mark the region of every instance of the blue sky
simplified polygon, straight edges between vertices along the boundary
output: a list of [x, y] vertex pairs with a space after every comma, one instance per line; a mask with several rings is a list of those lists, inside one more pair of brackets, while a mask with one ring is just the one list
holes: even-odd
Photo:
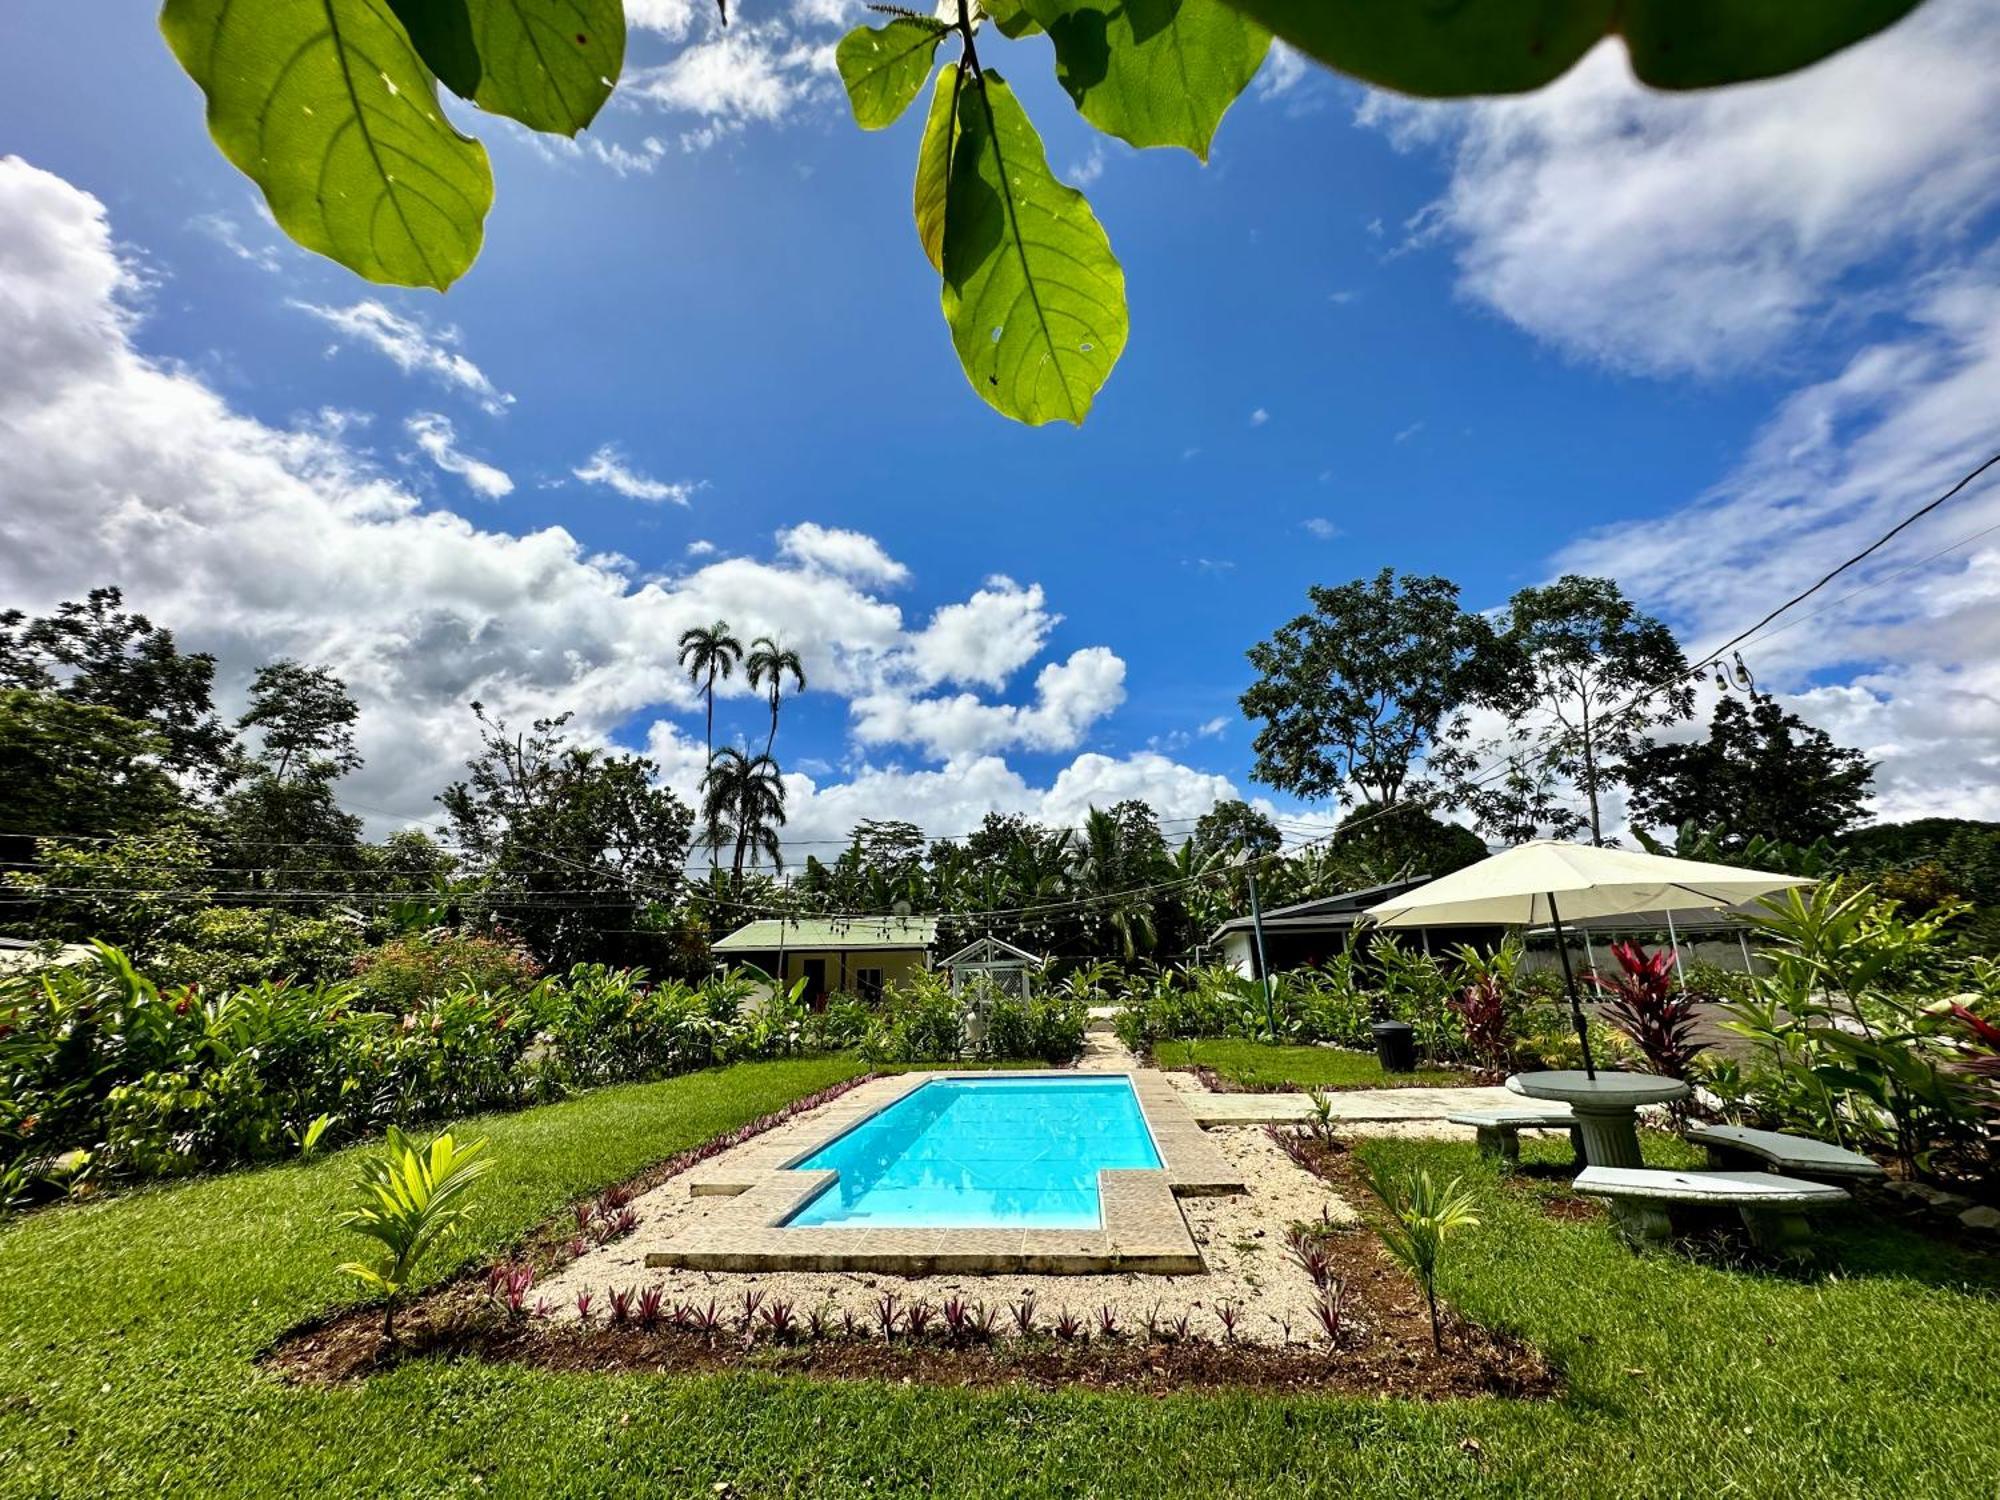
[[[637, 0], [625, 87], [578, 150], [466, 112], [492, 153], [499, 194], [481, 261], [446, 297], [371, 287], [284, 242], [203, 132], [198, 96], [159, 42], [148, 5], [43, 6], [0, 61], [0, 311], [25, 359], [0, 392], [0, 577], [9, 601], [38, 607], [106, 580], [223, 660], [227, 691], [280, 651], [334, 664], [358, 689], [370, 762], [353, 795], [382, 824], [420, 815], [466, 745], [473, 696], [515, 716], [573, 707], [583, 731], [649, 747], [683, 788], [699, 768], [701, 719], [672, 668], [672, 635], [717, 611], [805, 650], [815, 681], [780, 732], [801, 842], [885, 814], [960, 833], [989, 805], [1062, 818], [1132, 793], [1183, 819], [1249, 781], [1243, 649], [1300, 608], [1306, 586], [1394, 567], [1447, 574], [1481, 607], [1569, 565], [1613, 573], [1700, 648], [1969, 466], [2000, 426], [2000, 272], [1991, 249], [2000, 149], [1990, 90], [2000, 19], [1968, 0], [1936, 0], [1897, 32], [1796, 80], [1688, 100], [1642, 95], [1609, 45], [1554, 90], [1517, 104], [1419, 105], [1379, 97], [1281, 56], [1227, 118], [1210, 165], [1097, 138], [1052, 83], [1045, 43], [993, 41], [982, 54], [1020, 89], [1059, 170], [1084, 182], [1128, 275], [1132, 342], [1083, 430], [1016, 428], [974, 399], [956, 365], [908, 215], [917, 116], [875, 136], [855, 130], [825, 64], [841, 0], [745, 0], [727, 37], [684, 0]], [[1999, 815], [2000, 557], [1990, 538], [1896, 573], [2000, 517], [1989, 486], [1884, 560], [1871, 592], [1751, 653], [1763, 681], [1884, 762], [1881, 812]], [[762, 742], [761, 707], [730, 698], [721, 727]]]

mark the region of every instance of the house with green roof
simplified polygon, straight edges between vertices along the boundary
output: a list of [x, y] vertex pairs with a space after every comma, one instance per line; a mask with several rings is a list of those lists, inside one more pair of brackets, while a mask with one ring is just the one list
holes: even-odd
[[814, 1009], [823, 1008], [829, 994], [849, 994], [865, 1000], [879, 1000], [888, 989], [929, 966], [939, 923], [932, 917], [842, 917], [771, 917], [750, 922], [713, 944], [712, 952], [722, 968], [751, 967], [762, 971], [785, 988], [802, 979], [806, 982], [805, 998]]

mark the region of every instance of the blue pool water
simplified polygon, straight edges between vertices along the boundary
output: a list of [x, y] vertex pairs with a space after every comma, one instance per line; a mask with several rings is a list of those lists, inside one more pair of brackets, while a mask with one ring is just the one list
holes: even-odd
[[1124, 1078], [995, 1078], [932, 1080], [793, 1166], [797, 1169], [835, 1169], [839, 1179], [794, 1214], [787, 1226], [1097, 1228], [1101, 1223], [1097, 1173], [1102, 1168], [1160, 1168], [1161, 1162], [1130, 1082]]

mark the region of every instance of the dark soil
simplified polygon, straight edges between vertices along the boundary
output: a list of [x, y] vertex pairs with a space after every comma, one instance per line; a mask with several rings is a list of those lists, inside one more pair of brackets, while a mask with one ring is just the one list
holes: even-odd
[[[654, 1328], [608, 1322], [602, 1302], [588, 1325], [508, 1316], [488, 1290], [483, 1271], [468, 1272], [399, 1311], [397, 1347], [384, 1346], [378, 1309], [354, 1309], [296, 1327], [267, 1352], [263, 1363], [290, 1382], [329, 1385], [364, 1378], [406, 1358], [433, 1357], [510, 1361], [557, 1371], [679, 1374], [749, 1369], [827, 1379], [869, 1379], [980, 1387], [1016, 1383], [1045, 1388], [1072, 1386], [1152, 1392], [1231, 1389], [1443, 1399], [1479, 1395], [1542, 1399], [1558, 1392], [1561, 1381], [1536, 1351], [1519, 1340], [1446, 1313], [1443, 1352], [1435, 1351], [1422, 1293], [1368, 1228], [1322, 1229], [1331, 1276], [1341, 1288], [1338, 1337], [1329, 1341], [1318, 1319], [1290, 1330], [1291, 1343], [1275, 1347], [1121, 1327], [1109, 1338], [1096, 1331], [1095, 1308], [1075, 1308], [1087, 1326], [1082, 1336], [1065, 1342], [1053, 1332], [1061, 1299], [1047, 1296], [1034, 1334], [1019, 1338], [1010, 1324], [992, 1340], [948, 1337], [937, 1305], [925, 1336], [884, 1339], [874, 1327], [807, 1336], [805, 1308], [794, 1309], [796, 1327], [780, 1337], [761, 1315], [746, 1334], [736, 1308], [723, 1309], [724, 1329], [704, 1332], [691, 1307], [678, 1322], [670, 1305]], [[1368, 1202], [1342, 1143], [1301, 1132], [1294, 1159], [1341, 1188], [1351, 1203]], [[516, 1261], [543, 1272], [567, 1259], [574, 1222], [554, 1219], [522, 1239]], [[642, 1192], [708, 1154], [700, 1148], [640, 1173], [625, 1187]]]

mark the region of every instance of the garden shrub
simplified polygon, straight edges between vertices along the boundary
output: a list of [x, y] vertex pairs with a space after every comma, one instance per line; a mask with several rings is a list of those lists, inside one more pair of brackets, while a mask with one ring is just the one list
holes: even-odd
[[157, 984], [169, 987], [193, 985], [205, 991], [238, 988], [277, 979], [315, 985], [348, 976], [368, 937], [365, 925], [356, 918], [341, 915], [305, 916], [272, 908], [217, 906], [199, 909], [169, 926], [169, 938], [144, 950], [144, 963]]
[[488, 935], [452, 929], [441, 929], [398, 937], [359, 955], [352, 969], [370, 1003], [384, 1010], [405, 1011], [456, 988], [469, 988], [496, 993], [529, 985], [540, 975], [540, 968], [526, 950], [504, 935]]

